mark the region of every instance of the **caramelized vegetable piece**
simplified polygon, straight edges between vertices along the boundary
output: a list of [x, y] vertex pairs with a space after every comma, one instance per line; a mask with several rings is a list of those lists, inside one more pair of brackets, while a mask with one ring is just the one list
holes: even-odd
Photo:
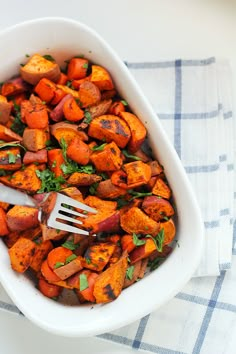
[[0, 124], [6, 124], [8, 121], [10, 117], [11, 107], [11, 105], [3, 95], [0, 95]]
[[23, 144], [29, 151], [36, 152], [40, 150], [45, 148], [48, 140], [49, 134], [48, 136], [48, 131], [43, 129], [31, 129], [27, 128], [24, 130], [23, 137]]
[[50, 170], [54, 173], [56, 177], [63, 176], [64, 174], [61, 167], [64, 163], [65, 165], [65, 160], [63, 154], [62, 149], [52, 149], [48, 151], [48, 162]]
[[6, 213], [0, 206], [0, 236], [4, 236], [8, 235], [10, 231], [9, 230], [7, 223]]
[[[132, 264], [130, 268], [128, 268], [125, 279], [124, 283], [123, 288], [126, 288], [133, 284], [134, 282], [138, 280], [140, 271], [141, 271], [141, 267], [142, 261], [140, 260], [141, 261], [137, 261], [133, 266]], [[128, 273], [129, 269], [131, 269], [131, 272], [129, 272]]]
[[34, 54], [29, 60], [20, 70], [21, 76], [23, 80], [33, 85], [36, 85], [42, 78], [46, 78], [54, 82], [58, 81], [60, 77], [60, 68], [58, 64], [54, 62], [48, 60], [38, 54]]
[[136, 246], [133, 239], [133, 236], [129, 234], [126, 234], [121, 237], [121, 243], [122, 249], [123, 251], [127, 251], [129, 254]]
[[83, 264], [84, 268], [86, 268], [97, 271], [98, 272], [102, 271], [103, 269], [108, 263], [115, 249], [115, 244], [106, 242], [102, 243], [103, 242], [92, 245], [88, 248], [85, 253], [84, 258], [85, 260]]
[[44, 260], [41, 266], [41, 272], [43, 276], [49, 283], [53, 282], [57, 282], [61, 280], [56, 274], [49, 266], [47, 260]]
[[23, 163], [26, 165], [34, 163], [38, 163], [40, 164], [47, 163], [48, 158], [47, 155], [47, 150], [43, 149], [36, 152], [32, 152], [28, 151], [26, 152], [23, 159]]
[[95, 105], [101, 101], [101, 95], [100, 91], [96, 85], [89, 81], [84, 81], [80, 86], [78, 94], [79, 101], [82, 107], [85, 108], [90, 106]]
[[61, 193], [66, 195], [80, 202], [83, 202], [83, 196], [81, 192], [75, 187], [68, 187], [61, 190]]
[[174, 223], [173, 219], [169, 219], [169, 220], [160, 223], [160, 229], [163, 229], [164, 231], [164, 245], [167, 245], [172, 242], [175, 236], [176, 232], [175, 224]]
[[108, 71], [104, 68], [98, 65], [92, 65], [92, 67], [91, 82], [92, 82], [101, 90], [112, 90], [114, 87], [111, 77]]
[[20, 142], [22, 141], [22, 137], [19, 135], [15, 133], [10, 129], [1, 124], [0, 125], [0, 140], [2, 140], [6, 142], [18, 141]]
[[62, 291], [62, 287], [61, 287], [57, 285], [48, 283], [43, 277], [40, 277], [38, 284], [39, 289], [41, 293], [45, 296], [49, 298], [56, 298], [60, 295]]
[[57, 87], [62, 90], [67, 94], [69, 94], [73, 97], [78, 99], [79, 98], [79, 94], [78, 91], [75, 90], [65, 85], [62, 85], [58, 84]]
[[19, 170], [13, 173], [12, 178], [8, 179], [10, 178], [8, 176], [4, 176], [0, 177], [0, 182], [11, 187], [26, 191], [29, 193], [36, 193], [41, 187], [41, 180], [37, 177], [36, 172], [39, 168], [39, 166], [35, 166], [34, 164], [30, 164], [23, 170]]
[[76, 162], [81, 165], [86, 165], [88, 164], [90, 159], [91, 151], [88, 145], [82, 141], [79, 137], [75, 137], [70, 143], [67, 149], [67, 156], [72, 160]]
[[13, 269], [18, 272], [21, 273], [25, 272], [29, 267], [33, 259], [35, 252], [36, 246], [34, 242], [28, 239], [21, 237], [20, 237], [13, 246], [9, 249], [9, 253], [12, 269]]
[[14, 205], [7, 213], [7, 222], [8, 228], [12, 231], [20, 231], [32, 228], [38, 225], [38, 209], [37, 209], [30, 207]]
[[30, 102], [30, 106], [28, 110], [26, 110], [25, 115], [25, 121], [29, 128], [34, 129], [43, 129], [47, 128], [49, 122], [48, 121], [48, 113], [45, 105], [41, 104], [37, 104], [33, 105]]
[[[98, 274], [94, 272], [89, 272], [89, 273], [87, 276], [88, 287], [81, 291], [80, 290], [76, 290], [76, 292], [78, 296], [81, 303], [85, 302], [86, 301], [93, 302], [91, 303], [95, 302], [95, 298], [93, 294], [95, 282], [97, 277], [98, 277]], [[79, 274], [85, 274], [85, 270], [84, 270]]]
[[152, 189], [152, 194], [159, 196], [166, 199], [170, 199], [171, 195], [171, 191], [169, 187], [161, 178], [157, 178], [155, 184]]
[[8, 150], [0, 150], [0, 169], [11, 171], [20, 169], [22, 165], [21, 161], [20, 148], [18, 147], [11, 147], [13, 148], [8, 148]]
[[48, 227], [46, 224], [40, 224], [40, 225], [42, 232], [42, 237], [44, 242], [48, 240], [60, 240], [65, 237], [68, 233], [68, 232]]
[[130, 234], [136, 233], [137, 234], [150, 234], [155, 236], [158, 232], [160, 227], [158, 223], [145, 214], [143, 211], [136, 207], [131, 207], [127, 212], [121, 215], [120, 219], [120, 223], [123, 230]]
[[149, 167], [150, 165], [151, 171], [151, 176], [156, 176], [161, 174], [162, 172], [163, 174], [163, 167], [158, 163], [159, 162], [155, 160], [153, 161], [148, 162]]
[[80, 120], [84, 117], [84, 112], [78, 105], [75, 99], [72, 97], [65, 101], [63, 105], [63, 111], [64, 115], [67, 120], [72, 122], [76, 122]]
[[114, 199], [124, 195], [127, 194], [127, 190], [123, 188], [121, 188], [117, 186], [112, 183], [111, 179], [106, 179], [108, 180], [101, 181], [98, 185], [96, 190], [96, 194], [99, 198], [106, 199]]
[[102, 180], [102, 177], [95, 174], [91, 174], [76, 172], [72, 174], [71, 174], [67, 181], [70, 185], [83, 186], [89, 186]]
[[50, 251], [48, 255], [47, 260], [49, 267], [53, 270], [65, 264], [68, 257], [70, 257], [73, 253], [72, 251], [68, 249], [61, 246], [59, 246]]
[[151, 177], [151, 171], [150, 166], [146, 164], [141, 161], [134, 161], [123, 165], [123, 168], [127, 175], [127, 183], [129, 188], [132, 188], [147, 184]]
[[115, 142], [111, 142], [103, 147], [102, 150], [96, 151], [93, 152], [90, 158], [92, 162], [95, 166], [97, 170], [102, 171], [112, 171], [120, 169], [123, 163], [121, 151], [120, 150]]
[[117, 202], [115, 201], [109, 201], [103, 200], [95, 196], [93, 196], [89, 195], [84, 201], [86, 205], [87, 205], [93, 208], [101, 210], [107, 209], [108, 210], [115, 211], [117, 207]]
[[39, 226], [37, 226], [37, 227], [20, 231], [12, 231], [7, 235], [4, 238], [4, 243], [8, 246], [6, 247], [11, 248], [20, 237], [26, 238], [32, 240], [34, 240], [41, 236], [41, 231]]
[[86, 77], [86, 75], [88, 67], [88, 60], [83, 58], [72, 58], [69, 62], [67, 70], [67, 75], [69, 80], [76, 79], [82, 79]]
[[131, 132], [131, 137], [128, 146], [129, 151], [133, 153], [140, 149], [140, 148], [146, 137], [147, 132], [145, 127], [138, 117], [133, 114], [129, 112], [121, 112], [120, 114], [121, 118], [125, 120], [129, 127]]
[[49, 115], [52, 120], [56, 122], [59, 122], [63, 120], [64, 116], [63, 107], [65, 102], [69, 99], [73, 97], [71, 94], [66, 94], [65, 92], [65, 95], [55, 107], [50, 111]]
[[162, 220], [165, 217], [169, 217], [173, 215], [174, 215], [174, 210], [172, 206], [169, 201], [166, 200], [155, 196], [149, 196], [144, 198], [144, 200], [142, 204], [142, 208], [145, 212], [145, 213], [149, 215], [153, 220], [158, 221]]
[[48, 253], [53, 249], [53, 245], [51, 241], [47, 240], [49, 241], [39, 243], [38, 245], [36, 242], [36, 247], [34, 256], [32, 261], [29, 267], [37, 273], [40, 271], [42, 264], [47, 257]]
[[86, 133], [78, 130], [78, 126], [73, 124], [63, 122], [59, 122], [50, 126], [50, 133], [60, 142], [62, 138], [64, 139], [67, 144], [67, 145], [76, 137], [77, 137], [84, 141], [88, 141], [88, 137]]
[[108, 99], [104, 100], [95, 105], [89, 107], [88, 110], [91, 115], [92, 118], [98, 117], [102, 115], [105, 115], [108, 111], [112, 103], [112, 101], [111, 99]]
[[129, 255], [130, 260], [131, 264], [135, 263], [141, 260], [142, 259], [149, 257], [149, 255], [157, 249], [154, 241], [150, 238], [144, 238], [146, 239], [142, 240], [146, 242], [142, 245], [135, 248]]
[[125, 108], [124, 104], [120, 101], [115, 101], [115, 103], [114, 101], [109, 109], [109, 114], [111, 114], [115, 115], [120, 116], [121, 113], [124, 112], [125, 112]]
[[123, 256], [119, 261], [107, 269], [98, 276], [95, 281], [94, 289], [93, 293], [97, 303], [105, 303], [110, 302], [116, 299], [120, 294], [124, 283], [127, 267], [128, 265], [127, 258]]
[[38, 82], [34, 89], [35, 92], [37, 93], [41, 100], [47, 103], [51, 102], [53, 99], [55, 95], [55, 92], [57, 87], [55, 83], [48, 79], [44, 77]]
[[118, 147], [123, 148], [127, 145], [131, 136], [130, 130], [126, 122], [116, 116], [112, 115], [102, 115], [102, 116], [94, 118], [90, 124], [88, 132], [88, 136], [101, 140], [105, 140], [106, 142], [110, 142], [114, 141]]
[[82, 257], [79, 256], [68, 263], [59, 267], [54, 269], [54, 273], [62, 280], [64, 280], [68, 278], [79, 271], [83, 268], [82, 263]]
[[7, 97], [12, 96], [19, 94], [28, 90], [29, 88], [28, 84], [25, 84], [27, 83], [23, 81], [21, 77], [18, 77], [3, 83], [1, 90], [1, 93], [2, 95]]

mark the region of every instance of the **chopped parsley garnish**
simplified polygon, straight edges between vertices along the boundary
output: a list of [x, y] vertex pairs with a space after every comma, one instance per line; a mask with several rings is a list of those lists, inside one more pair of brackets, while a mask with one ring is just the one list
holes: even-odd
[[69, 240], [65, 241], [62, 245], [62, 247], [66, 248], [73, 251], [74, 250], [76, 250], [79, 246], [79, 244], [74, 244], [74, 242], [72, 240]]
[[121, 100], [121, 104], [122, 102], [124, 106], [128, 106], [128, 105], [127, 101], [123, 100]]
[[132, 264], [128, 269], [127, 267], [126, 274], [126, 278], [130, 280], [132, 280], [134, 271], [134, 267]]
[[19, 143], [15, 143], [7, 142], [0, 140], [0, 150], [1, 148], [12, 147], [19, 147], [25, 150], [26, 152], [26, 148], [22, 145]]
[[154, 237], [150, 235], [146, 235], [145, 237], [147, 238], [151, 238], [154, 242], [158, 252], [162, 252], [163, 248], [163, 245], [165, 233], [163, 227], [158, 234]]
[[47, 54], [43, 55], [43, 58], [47, 59], [45, 60], [53, 61], [54, 63], [55, 59], [51, 56], [52, 55]]
[[104, 143], [98, 146], [97, 145], [91, 148], [93, 149], [90, 150], [97, 151], [103, 151], [105, 146], [108, 144], [106, 143]]
[[86, 274], [83, 274], [83, 273], [79, 275], [80, 289], [80, 291], [82, 291], [88, 288], [89, 284], [88, 286], [88, 282]]
[[84, 63], [82, 67], [86, 69], [88, 68], [88, 63]]
[[117, 209], [119, 209], [128, 204], [129, 204], [129, 201], [125, 200], [125, 199], [121, 197], [116, 199], [117, 205]]
[[15, 112], [16, 112], [13, 123], [10, 128], [16, 133], [22, 136], [24, 131], [26, 127], [26, 126], [21, 120], [20, 106], [14, 102], [13, 103]]
[[133, 242], [136, 246], [140, 246], [145, 244], [147, 242], [144, 240], [139, 239], [138, 235], [135, 233], [133, 233]]
[[40, 193], [54, 191], [58, 191], [61, 189], [61, 185], [66, 182], [64, 178], [61, 176], [55, 177], [55, 175], [51, 170], [47, 169], [46, 169], [42, 171], [38, 170], [36, 170], [36, 174], [37, 176], [42, 182], [40, 190], [37, 192]]
[[87, 257], [85, 257], [85, 260], [87, 264], [91, 264], [91, 259]]
[[59, 268], [65, 265], [64, 264], [63, 262], [56, 262], [54, 266], [54, 270], [55, 269]]
[[150, 196], [153, 194], [150, 192], [145, 193], [147, 192], [137, 192], [133, 190], [128, 190], [128, 193], [132, 195], [133, 197], [129, 200], [131, 201], [136, 198], [140, 198], [146, 196]]
[[98, 182], [96, 182], [92, 184], [89, 189], [89, 193], [92, 195], [95, 195], [96, 193], [97, 188], [98, 186]]
[[155, 259], [151, 261], [152, 260], [149, 260], [148, 265], [149, 268], [150, 266], [150, 271], [152, 271], [158, 268], [161, 263], [165, 258], [166, 257], [156, 257]]
[[10, 153], [12, 152], [7, 152], [8, 156], [9, 165], [10, 164], [14, 164], [16, 161], [20, 156], [18, 153], [17, 155]]
[[92, 119], [91, 113], [87, 110], [85, 110], [84, 115], [85, 117], [83, 121], [84, 123], [89, 124], [91, 123]]
[[122, 152], [125, 157], [135, 160], [139, 161], [140, 160], [142, 159], [140, 158], [139, 157], [128, 153], [127, 150], [123, 149]]
[[74, 254], [71, 255], [66, 258], [65, 264], [67, 264], [71, 262], [72, 261], [78, 257]]

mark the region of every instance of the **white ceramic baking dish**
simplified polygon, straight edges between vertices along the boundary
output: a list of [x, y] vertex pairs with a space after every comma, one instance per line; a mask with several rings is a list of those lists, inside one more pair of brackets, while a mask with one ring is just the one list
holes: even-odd
[[113, 330], [130, 323], [158, 308], [176, 294], [192, 276], [200, 260], [203, 242], [203, 226], [198, 205], [183, 167], [174, 149], [168, 139], [159, 120], [125, 65], [108, 44], [94, 31], [81, 23], [62, 18], [42, 18], [19, 24], [0, 33], [0, 81], [4, 81], [19, 72], [19, 64], [26, 61], [25, 55], [34, 53], [51, 54], [63, 66], [64, 61], [74, 55], [83, 54], [92, 61], [105, 67], [109, 70], [117, 88], [125, 100], [129, 102], [131, 108], [144, 123], [148, 129], [150, 141], [155, 155], [164, 166], [168, 180], [173, 192], [178, 215], [177, 234], [178, 244], [170, 256], [158, 269], [147, 275], [144, 279], [123, 291], [119, 298], [113, 302], [105, 305], [83, 306], [68, 306], [53, 301], [43, 296], [26, 276], [15, 273], [11, 268], [7, 249], [4, 244], [0, 241], [0, 261], [1, 265], [0, 280], [9, 295], [26, 317], [39, 326], [53, 333], [66, 336], [91, 336]]

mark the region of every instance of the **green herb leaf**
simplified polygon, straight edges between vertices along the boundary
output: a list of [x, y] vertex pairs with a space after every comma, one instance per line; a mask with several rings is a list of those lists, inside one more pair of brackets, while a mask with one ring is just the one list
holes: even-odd
[[20, 106], [18, 105], [13, 101], [14, 111], [15, 109], [16, 114], [14, 118], [13, 124], [12, 124], [10, 128], [16, 133], [22, 136], [25, 128], [26, 128], [26, 126], [21, 120]]
[[132, 280], [134, 271], [134, 266], [133, 265], [131, 266], [128, 268], [127, 267], [126, 274], [126, 278], [130, 280]]
[[101, 145], [97, 146], [97, 145], [91, 148], [93, 149], [90, 150], [96, 151], [100, 151], [104, 150], [104, 148], [107, 144], [108, 143], [104, 143]]
[[14, 164], [15, 163], [17, 159], [17, 155], [12, 154], [11, 152], [7, 152], [9, 164], [12, 164], [10, 163]]
[[141, 240], [139, 239], [137, 234], [133, 233], [133, 242], [136, 246], [140, 246], [145, 244], [147, 242], [145, 240]]
[[43, 58], [47, 59], [45, 60], [53, 61], [54, 63], [55, 59], [51, 56], [52, 55], [47, 54], [43, 55]]
[[71, 262], [72, 261], [78, 257], [74, 254], [71, 255], [66, 258], [65, 264], [67, 264]]
[[145, 193], [147, 192], [137, 192], [133, 190], [128, 190], [128, 193], [134, 196], [128, 201], [131, 201], [136, 198], [139, 198], [147, 196], [151, 196], [153, 194], [150, 192]]
[[125, 157], [135, 160], [139, 161], [140, 160], [142, 159], [137, 156], [130, 154], [129, 154], [127, 150], [123, 149], [122, 152]]
[[0, 149], [8, 147], [19, 147], [25, 150], [26, 152], [26, 148], [22, 145], [19, 143], [12, 143], [8, 142], [10, 143], [0, 140]]
[[54, 266], [54, 270], [55, 269], [59, 268], [65, 265], [64, 264], [63, 262], [56, 262]]
[[79, 275], [80, 287], [80, 291], [82, 291], [88, 288], [89, 284], [88, 286], [88, 282], [86, 274], [83, 274], [83, 273]]
[[87, 257], [85, 257], [85, 260], [87, 264], [91, 264], [91, 259]]
[[42, 182], [40, 190], [37, 192], [40, 193], [54, 191], [59, 191], [61, 188], [61, 184], [62, 184], [66, 182], [64, 178], [62, 176], [56, 177], [55, 178], [55, 174], [51, 171], [52, 170], [46, 169], [42, 171], [38, 170], [35, 171], [37, 176]]
[[121, 104], [122, 102], [124, 106], [128, 106], [128, 105], [127, 101], [123, 100], [121, 100]]
[[79, 244], [74, 244], [74, 242], [72, 240], [69, 240], [65, 241], [62, 245], [62, 247], [66, 248], [73, 251], [74, 250], [76, 250], [79, 246]]
[[67, 148], [68, 146], [64, 138], [61, 138], [60, 141], [60, 145], [62, 149], [62, 153], [65, 160], [66, 162], [67, 160], [67, 153], [66, 155], [67, 151]]
[[89, 189], [89, 193], [92, 195], [95, 195], [96, 193], [97, 188], [98, 186], [98, 182], [96, 182], [92, 184]]
[[119, 209], [128, 204], [129, 204], [129, 201], [125, 200], [125, 199], [121, 197], [116, 199], [117, 205], [117, 209]]
[[88, 63], [84, 63], [82, 67], [86, 69], [88, 68]]
[[162, 252], [163, 248], [163, 245], [165, 233], [163, 227], [158, 234], [154, 237], [150, 235], [146, 235], [145, 237], [147, 238], [151, 238], [154, 242], [158, 252]]
[[84, 118], [83, 122], [87, 124], [90, 124], [92, 120], [92, 118], [91, 113], [87, 110], [85, 110], [84, 113], [85, 118]]

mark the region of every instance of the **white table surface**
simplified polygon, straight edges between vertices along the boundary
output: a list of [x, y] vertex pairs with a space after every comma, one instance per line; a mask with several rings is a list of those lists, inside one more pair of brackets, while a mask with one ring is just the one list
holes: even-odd
[[[92, 27], [107, 40], [122, 58], [129, 61], [153, 61], [180, 58], [205, 58], [213, 56], [228, 58], [231, 62], [233, 82], [235, 87], [236, 78], [236, 0], [230, 0], [120, 0], [115, 2], [110, 0], [71, 0], [67, 1], [51, 0], [30, 1], [26, 0], [7, 0], [2, 4], [0, 14], [0, 30], [22, 21], [45, 16], [62, 16], [76, 19]], [[136, 351], [95, 338], [65, 338], [52, 335], [38, 328], [23, 317], [8, 313], [0, 312], [0, 354], [51, 354], [80, 353], [84, 354], [97, 353], [121, 354], [135, 353]], [[234, 95], [234, 108], [236, 108], [236, 89]], [[0, 48], [1, 53], [5, 48]]]

